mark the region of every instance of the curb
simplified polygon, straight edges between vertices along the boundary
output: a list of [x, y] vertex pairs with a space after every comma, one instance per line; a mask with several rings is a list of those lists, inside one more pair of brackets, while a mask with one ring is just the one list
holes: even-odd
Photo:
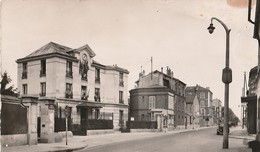
[[70, 148], [59, 150], [51, 150], [47, 152], [70, 152], [84, 149], [85, 148], [89, 146], [87, 145], [85, 146], [83, 146], [74, 148]]
[[246, 137], [236, 136], [229, 136], [229, 138], [240, 139], [248, 139]]

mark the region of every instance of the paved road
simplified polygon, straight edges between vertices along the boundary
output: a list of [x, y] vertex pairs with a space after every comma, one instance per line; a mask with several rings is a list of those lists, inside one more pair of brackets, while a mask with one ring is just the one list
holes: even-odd
[[[176, 134], [166, 134], [166, 135], [149, 138], [116, 143], [86, 148], [79, 152], [216, 152], [222, 150], [222, 143], [223, 137], [219, 135], [216, 135], [216, 128], [211, 128], [207, 129], [182, 133]], [[238, 139], [229, 139], [230, 147], [231, 148], [237, 145], [242, 145], [242, 140]]]

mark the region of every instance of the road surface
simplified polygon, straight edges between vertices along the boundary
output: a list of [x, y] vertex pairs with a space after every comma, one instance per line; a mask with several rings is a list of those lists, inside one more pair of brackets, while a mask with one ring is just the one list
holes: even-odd
[[[148, 138], [128, 141], [120, 142], [109, 144], [101, 145], [93, 147], [85, 148], [79, 152], [214, 152], [221, 151], [222, 148], [223, 136], [219, 135], [216, 135], [216, 128], [210, 128], [206, 129], [175, 134], [170, 133], [166, 133], [165, 135]], [[242, 145], [242, 139], [229, 139], [229, 147], [233, 147], [238, 145]]]

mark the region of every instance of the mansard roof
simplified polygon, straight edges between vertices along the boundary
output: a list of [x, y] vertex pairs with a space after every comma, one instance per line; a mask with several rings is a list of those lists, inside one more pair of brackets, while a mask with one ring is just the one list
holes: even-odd
[[118, 65], [115, 65], [111, 66], [109, 65], [105, 67], [107, 68], [105, 69], [110, 70], [114, 70], [125, 73], [129, 74], [129, 71], [123, 68], [116, 66]]
[[[88, 52], [89, 56], [92, 58], [96, 55], [94, 51], [90, 48], [88, 44], [85, 45], [76, 49], [69, 48], [69, 47], [58, 44], [53, 42], [49, 42], [49, 43], [43, 46], [27, 56], [23, 58], [17, 59], [17, 63], [25, 62], [33, 60], [37, 60], [48, 57], [52, 57], [56, 56], [71, 60], [73, 60], [77, 62], [78, 60], [75, 56], [74, 58], [73, 52], [80, 52], [84, 50]], [[93, 59], [92, 66], [97, 67], [102, 69], [119, 71], [124, 73], [129, 74], [129, 71], [116, 65], [111, 66], [109, 65], [105, 65], [101, 64], [94, 60]]]
[[57, 53], [66, 55], [70, 55], [66, 52], [73, 49], [70, 48], [59, 44], [53, 42], [49, 42], [49, 43], [40, 48], [27, 56], [26, 55], [26, 59], [28, 57], [38, 56], [46, 54]]
[[195, 90], [198, 91], [208, 91], [212, 93], [212, 91], [208, 88], [206, 86], [206, 88], [199, 86], [201, 85], [198, 85], [194, 86], [188, 86], [186, 87], [186, 91], [191, 91], [195, 92]]
[[27, 56], [23, 58], [19, 59], [16, 61], [17, 63], [25, 61], [34, 60], [41, 59], [39, 58], [46, 57], [50, 57], [54, 55], [56, 56], [63, 57], [73, 60], [77, 61], [76, 57], [71, 56], [68, 52], [68, 51], [73, 50], [70, 48], [53, 42], [49, 42], [49, 43], [43, 46]]

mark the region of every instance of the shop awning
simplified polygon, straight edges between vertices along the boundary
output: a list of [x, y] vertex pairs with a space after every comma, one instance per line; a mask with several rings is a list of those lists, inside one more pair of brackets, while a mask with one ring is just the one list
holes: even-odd
[[257, 100], [257, 96], [249, 96], [245, 97], [241, 97], [241, 103], [247, 103], [251, 101], [256, 101]]
[[78, 105], [77, 104], [77, 108], [103, 108], [101, 104], [92, 102], [84, 102]]

